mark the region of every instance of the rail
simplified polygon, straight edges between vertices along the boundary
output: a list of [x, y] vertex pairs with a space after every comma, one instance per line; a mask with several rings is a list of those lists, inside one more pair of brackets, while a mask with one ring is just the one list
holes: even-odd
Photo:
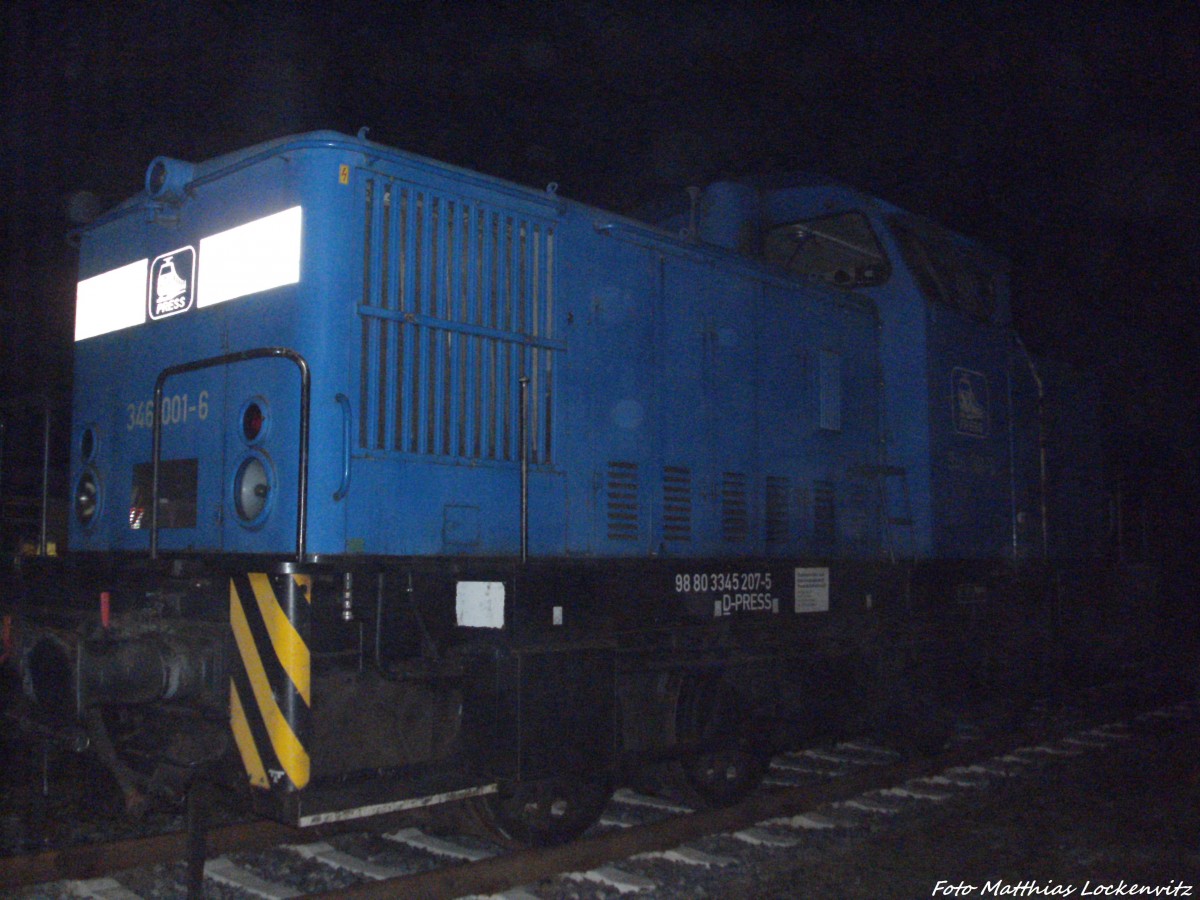
[[296, 560], [302, 562], [305, 554], [307, 525], [307, 496], [311, 386], [310, 370], [306, 360], [294, 350], [280, 347], [266, 347], [241, 351], [170, 366], [159, 372], [155, 382], [153, 408], [152, 467], [150, 536], [150, 559], [158, 559], [158, 527], [159, 483], [161, 448], [163, 386], [168, 379], [179, 374], [256, 359], [281, 358], [290, 360], [300, 369], [301, 378], [296, 545]]

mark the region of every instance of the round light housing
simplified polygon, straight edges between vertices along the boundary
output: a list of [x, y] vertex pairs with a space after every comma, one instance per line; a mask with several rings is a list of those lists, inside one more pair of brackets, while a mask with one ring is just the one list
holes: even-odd
[[195, 177], [195, 165], [182, 161], [160, 156], [152, 161], [147, 170], [145, 180], [145, 188], [151, 198], [171, 203], [180, 203], [185, 199], [187, 186]]
[[255, 401], [251, 401], [245, 406], [242, 416], [242, 430], [243, 436], [247, 443], [253, 444], [262, 436], [266, 422], [266, 415], [261, 405]]
[[153, 160], [147, 171], [146, 182], [146, 187], [151, 196], [155, 196], [162, 192], [166, 185], [168, 178], [168, 167], [166, 161], [161, 158]]
[[250, 456], [245, 459], [238, 468], [234, 481], [234, 502], [236, 511], [240, 519], [247, 524], [255, 523], [263, 517], [270, 497], [271, 485], [270, 473], [265, 462], [257, 456]]
[[90, 470], [86, 470], [79, 479], [74, 495], [74, 507], [77, 518], [81, 525], [87, 526], [94, 520], [99, 504], [99, 489], [95, 474]]

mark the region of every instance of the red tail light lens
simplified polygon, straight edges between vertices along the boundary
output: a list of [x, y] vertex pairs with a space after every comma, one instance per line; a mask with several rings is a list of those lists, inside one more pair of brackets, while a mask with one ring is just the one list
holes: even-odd
[[265, 420], [265, 416], [261, 407], [255, 402], [251, 402], [245, 408], [242, 418], [242, 428], [244, 439], [251, 444], [258, 439], [262, 432]]

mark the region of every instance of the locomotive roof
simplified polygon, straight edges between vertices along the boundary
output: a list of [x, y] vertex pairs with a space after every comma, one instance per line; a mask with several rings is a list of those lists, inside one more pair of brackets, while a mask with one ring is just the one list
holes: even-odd
[[[527, 198], [543, 194], [535, 189], [387, 145], [368, 140], [365, 127], [357, 136], [327, 129], [294, 134], [266, 141], [195, 163], [187, 163], [193, 171], [187, 187], [192, 188], [259, 161], [291, 151], [302, 149], [337, 148], [362, 152], [375, 159], [389, 157], [451, 173], [464, 180], [485, 183], [492, 188], [516, 192]], [[142, 208], [151, 197], [145, 189], [126, 199], [78, 231], [86, 232], [105, 222]]]
[[[160, 159], [175, 163], [188, 170], [187, 182], [178, 186], [189, 190], [256, 163], [294, 150], [330, 148], [361, 152], [370, 160], [389, 159], [450, 175], [461, 181], [508, 193], [524, 201], [572, 202], [547, 192], [369, 140], [365, 127], [356, 135], [325, 129], [279, 137], [195, 163], [185, 163], [159, 156], [149, 164], [151, 169]], [[756, 192], [764, 201], [785, 196], [791, 190], [806, 192], [827, 192], [845, 205], [886, 215], [912, 215], [899, 207], [829, 177], [806, 172], [713, 182], [705, 190], [722, 185], [738, 185]], [[609, 228], [626, 228], [641, 225], [651, 231], [662, 231], [655, 239], [679, 245], [679, 223], [687, 218], [690, 211], [689, 198], [681, 191], [674, 198], [629, 214], [596, 209], [625, 223], [614, 221]], [[79, 229], [75, 234], [83, 234], [108, 222], [161, 202], [152, 196], [147, 186], [141, 191]], [[1002, 260], [972, 240], [936, 225], [944, 233], [1003, 264]], [[731, 251], [731, 258], [742, 255]]]

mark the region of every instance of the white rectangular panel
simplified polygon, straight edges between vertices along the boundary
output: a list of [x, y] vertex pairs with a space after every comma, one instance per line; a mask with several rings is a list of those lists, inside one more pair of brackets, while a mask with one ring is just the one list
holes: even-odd
[[146, 317], [146, 295], [149, 259], [143, 259], [80, 281], [77, 286], [75, 341], [142, 324]]
[[829, 569], [825, 567], [795, 568], [795, 613], [824, 612], [829, 611]]
[[503, 582], [457, 581], [456, 592], [456, 621], [459, 626], [469, 627], [504, 628], [505, 586]]
[[197, 307], [205, 307], [280, 286], [297, 283], [300, 278], [300, 263], [302, 208], [297, 206], [205, 238], [200, 241]]

